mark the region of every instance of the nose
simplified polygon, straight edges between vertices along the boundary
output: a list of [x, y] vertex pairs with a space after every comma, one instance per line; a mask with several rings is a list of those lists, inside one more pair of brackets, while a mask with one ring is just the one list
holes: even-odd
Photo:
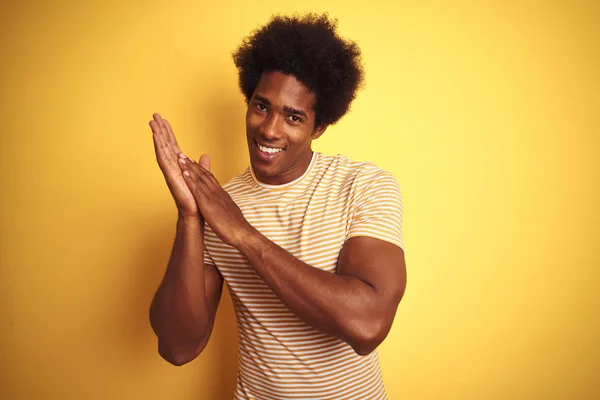
[[260, 127], [259, 131], [262, 136], [267, 140], [275, 140], [281, 137], [281, 123], [280, 119], [277, 114], [272, 112], [267, 115]]

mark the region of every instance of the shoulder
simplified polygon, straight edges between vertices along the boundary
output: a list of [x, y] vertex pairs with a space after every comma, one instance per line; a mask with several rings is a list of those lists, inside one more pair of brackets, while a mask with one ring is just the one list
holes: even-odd
[[340, 154], [332, 156], [320, 154], [319, 163], [320, 168], [324, 173], [334, 175], [339, 179], [340, 178], [345, 181], [351, 181], [356, 186], [364, 186], [370, 184], [386, 184], [397, 185], [396, 179], [392, 173], [380, 167], [373, 162], [367, 161], [358, 161], [351, 159], [344, 155]]

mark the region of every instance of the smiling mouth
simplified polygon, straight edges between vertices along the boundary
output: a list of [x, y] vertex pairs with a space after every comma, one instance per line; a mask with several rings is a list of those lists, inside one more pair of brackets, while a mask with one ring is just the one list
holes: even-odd
[[265, 146], [259, 143], [255, 140], [255, 142], [257, 146], [260, 151], [267, 154], [272, 155], [282, 152], [284, 150], [283, 148], [271, 147]]

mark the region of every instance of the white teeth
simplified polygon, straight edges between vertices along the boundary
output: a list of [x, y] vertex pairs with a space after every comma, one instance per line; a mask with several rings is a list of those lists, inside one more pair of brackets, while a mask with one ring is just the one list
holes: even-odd
[[271, 148], [263, 146], [259, 144], [258, 145], [259, 149], [264, 152], [272, 154], [277, 153], [283, 150], [284, 149], [278, 148]]

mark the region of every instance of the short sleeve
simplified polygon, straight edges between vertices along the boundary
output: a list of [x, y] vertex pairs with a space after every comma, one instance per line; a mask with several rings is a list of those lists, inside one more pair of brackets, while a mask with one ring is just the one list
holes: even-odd
[[207, 250], [206, 245], [203, 246], [204, 258], [204, 264], [215, 265], [215, 264]]
[[386, 171], [378, 170], [376, 172], [363, 175], [360, 179], [350, 225], [347, 238], [362, 236], [366, 236], [382, 240], [396, 245], [404, 250], [402, 227], [403, 215], [402, 197], [399, 185], [393, 175]]

